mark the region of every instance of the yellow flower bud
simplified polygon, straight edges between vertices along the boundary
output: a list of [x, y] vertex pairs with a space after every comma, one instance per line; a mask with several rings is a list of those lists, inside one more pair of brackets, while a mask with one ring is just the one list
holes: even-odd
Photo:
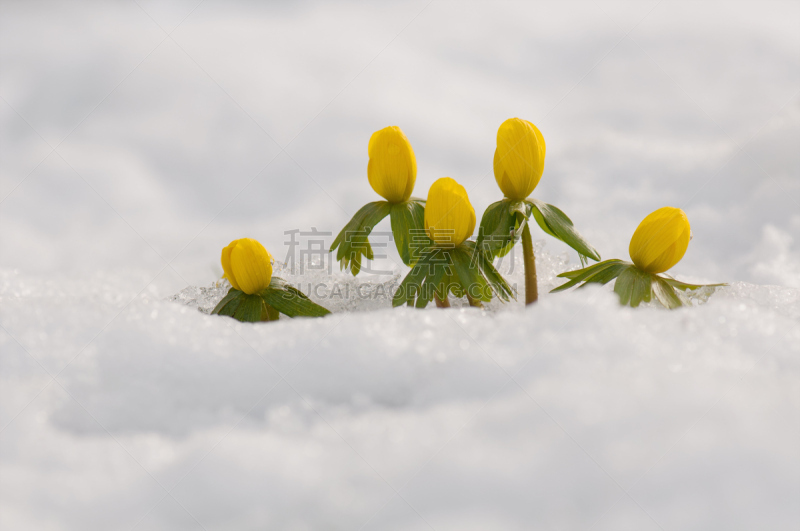
[[517, 118], [511, 118], [502, 123], [497, 134], [497, 147], [494, 157], [494, 174], [499, 187], [507, 198], [514, 200], [526, 199], [538, 184], [543, 173], [546, 147], [542, 134], [535, 125], [528, 121]]
[[424, 223], [428, 235], [437, 245], [445, 247], [457, 246], [472, 235], [476, 222], [476, 216], [465, 189], [452, 178], [444, 177], [434, 182], [429, 191], [425, 208]]
[[649, 273], [660, 273], [666, 271], [679, 262], [686, 252], [691, 235], [691, 228], [687, 217], [681, 209], [672, 207], [663, 207], [649, 214], [639, 225], [634, 233], [629, 246], [629, 254], [634, 264], [640, 269]]
[[414, 188], [416, 176], [416, 159], [412, 148], [408, 140], [400, 128], [396, 126], [390, 126], [373, 133], [369, 141], [368, 150], [369, 159], [368, 166], [368, 177], [370, 185], [381, 196], [391, 203], [398, 203], [408, 200]]
[[234, 288], [248, 294], [255, 294], [269, 286], [272, 274], [272, 258], [268, 251], [256, 240], [248, 238], [244, 238], [233, 241], [222, 250], [221, 261], [224, 272], [223, 278], [227, 278]]

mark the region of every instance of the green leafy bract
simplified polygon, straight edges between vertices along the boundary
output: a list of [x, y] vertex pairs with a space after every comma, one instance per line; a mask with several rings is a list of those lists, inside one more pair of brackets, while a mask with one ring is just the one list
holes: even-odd
[[571, 247], [581, 255], [592, 259], [596, 261], [600, 261], [600, 254], [578, 233], [569, 217], [563, 212], [555, 206], [545, 203], [536, 199], [527, 199], [526, 202], [531, 205], [534, 217], [541, 228], [550, 235], [562, 241]]
[[614, 286], [614, 291], [619, 295], [621, 304], [636, 307], [643, 301], [650, 302], [652, 295], [652, 275], [640, 270], [634, 266], [627, 266], [618, 276]]
[[686, 290], [695, 290], [704, 287], [718, 287], [728, 285], [723, 283], [717, 284], [706, 284], [708, 285], [691, 284], [685, 283], [672, 278], [668, 275], [663, 274], [665, 275], [661, 278], [667, 283], [674, 288], [682, 292]]
[[582, 283], [579, 287], [583, 287], [590, 283], [606, 284], [615, 278], [614, 292], [619, 296], [621, 304], [636, 307], [643, 302], [649, 302], [655, 297], [656, 301], [666, 308], [673, 309], [688, 303], [675, 290], [696, 289], [703, 287], [718, 287], [726, 284], [697, 285], [684, 283], [668, 277], [647, 273], [637, 268], [634, 264], [613, 258], [585, 268], [561, 273], [557, 277], [569, 279], [567, 282], [553, 289], [551, 293], [563, 291]]
[[677, 308], [683, 305], [681, 298], [676, 293], [672, 286], [664, 279], [655, 275], [653, 276], [652, 289], [653, 293], [658, 301], [665, 307], [671, 309]]
[[412, 267], [420, 257], [421, 249], [427, 246], [428, 239], [424, 227], [424, 201], [417, 199], [413, 199], [406, 202], [391, 205], [391, 226], [397, 249], [404, 264]]
[[483, 214], [478, 233], [477, 246], [492, 259], [496, 257], [502, 257], [509, 253], [520, 237], [522, 224], [526, 222], [531, 213], [531, 207], [523, 201], [513, 201], [505, 199], [490, 205]]
[[506, 301], [514, 297], [513, 291], [484, 254], [477, 251], [476, 242], [468, 241], [455, 248], [428, 247], [421, 255], [419, 260], [403, 280], [393, 298], [393, 307], [405, 304], [419, 308], [423, 308], [433, 300], [434, 294], [443, 300], [450, 292], [457, 297], [468, 295], [473, 299], [480, 301], [490, 301], [494, 293]]
[[[360, 271], [363, 258], [374, 260], [374, 254], [368, 238], [374, 227], [388, 215], [390, 215], [392, 231], [398, 251], [404, 264], [411, 266], [415, 263], [419, 256], [417, 249], [425, 245], [426, 238], [424, 226], [424, 208], [425, 200], [418, 198], [411, 198], [405, 202], [393, 204], [386, 201], [380, 201], [369, 203], [360, 209], [338, 234], [331, 246], [330, 251], [338, 250], [337, 259], [342, 270], [349, 269], [355, 277]], [[418, 242], [421, 237], [423, 244]]]
[[232, 288], [220, 302], [214, 308], [211, 313], [232, 317], [241, 302], [241, 299], [245, 294], [241, 291]]
[[631, 264], [616, 259], [612, 259], [598, 263], [582, 269], [561, 273], [559, 277], [571, 279], [566, 283], [550, 291], [553, 293], [568, 289], [576, 285], [581, 282], [587, 283], [591, 283], [595, 282], [604, 284], [615, 278], [621, 273], [623, 269]]
[[330, 248], [331, 253], [338, 248], [337, 257], [342, 270], [349, 269], [355, 277], [360, 270], [362, 255], [371, 261], [374, 256], [368, 237], [374, 227], [391, 212], [391, 204], [386, 201], [378, 201], [367, 204], [360, 209], [338, 234]]
[[263, 301], [259, 295], [251, 295], [243, 294], [241, 298], [241, 302], [232, 317], [243, 322], [257, 322], [261, 320], [262, 313]]
[[282, 279], [273, 277], [268, 288], [262, 291], [260, 295], [264, 302], [279, 312], [291, 317], [321, 317], [330, 314], [330, 311], [310, 300], [305, 294]]
[[549, 235], [562, 241], [577, 251], [583, 262], [587, 257], [599, 262], [601, 256], [577, 231], [569, 217], [556, 207], [535, 199], [511, 200], [506, 198], [490, 205], [485, 211], [481, 220], [477, 242], [480, 249], [492, 259], [506, 255], [518, 240], [524, 225], [533, 216], [539, 226]]
[[269, 286], [259, 293], [250, 295], [246, 294], [239, 290], [231, 288], [228, 293], [217, 305], [211, 313], [220, 315], [229, 316], [243, 322], [273, 321], [279, 319], [279, 312], [291, 317], [323, 317], [331, 312], [310, 300], [305, 294], [282, 279], [273, 276]]

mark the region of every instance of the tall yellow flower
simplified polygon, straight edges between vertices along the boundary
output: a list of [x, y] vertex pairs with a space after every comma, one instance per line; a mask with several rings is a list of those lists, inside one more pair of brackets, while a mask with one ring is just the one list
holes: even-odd
[[660, 273], [668, 270], [680, 261], [687, 249], [691, 234], [690, 224], [686, 215], [681, 209], [672, 207], [662, 207], [645, 217], [634, 233], [629, 246], [629, 253], [634, 264], [642, 270], [648, 273]]
[[413, 190], [416, 177], [416, 159], [412, 148], [408, 140], [400, 128], [396, 126], [390, 126], [373, 133], [370, 139], [368, 147], [369, 160], [367, 169], [369, 182], [374, 191], [391, 203], [400, 203], [408, 200]]
[[234, 288], [250, 295], [260, 292], [269, 286], [272, 275], [272, 258], [268, 251], [256, 240], [248, 238], [244, 238], [233, 241], [222, 250], [221, 261], [224, 272], [224, 278], [227, 278]]
[[465, 189], [452, 178], [444, 177], [434, 182], [429, 191], [425, 209], [424, 224], [429, 237], [439, 246], [457, 246], [472, 235], [476, 222], [476, 216]]
[[517, 118], [511, 118], [502, 123], [497, 134], [497, 146], [494, 157], [494, 172], [497, 183], [507, 198], [514, 200], [526, 199], [538, 184], [543, 174], [546, 147], [544, 139], [541, 133], [535, 125], [528, 121]]

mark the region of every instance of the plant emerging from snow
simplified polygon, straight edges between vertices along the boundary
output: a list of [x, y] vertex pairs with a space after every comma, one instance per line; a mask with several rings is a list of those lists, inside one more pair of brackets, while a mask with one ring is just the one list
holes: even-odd
[[393, 299], [393, 306], [405, 304], [423, 308], [434, 298], [438, 307], [449, 307], [448, 294], [452, 293], [457, 297], [466, 296], [471, 306], [482, 306], [481, 301], [490, 301], [494, 292], [506, 301], [514, 295], [507, 283], [492, 265], [491, 260], [484, 253], [478, 252], [475, 242], [467, 239], [473, 234], [476, 222], [476, 216], [464, 187], [451, 178], [443, 177], [434, 182], [430, 189], [424, 211], [425, 243], [413, 249], [419, 250], [418, 259], [399, 287]]
[[331, 246], [331, 253], [338, 248], [337, 257], [342, 269], [349, 269], [355, 277], [361, 269], [362, 256], [372, 261], [374, 255], [368, 238], [374, 226], [390, 214], [392, 231], [400, 257], [405, 265], [412, 266], [414, 262], [414, 254], [412, 250], [412, 235], [423, 232], [424, 200], [411, 197], [416, 178], [416, 159], [410, 143], [400, 128], [396, 126], [390, 126], [373, 133], [368, 144], [369, 160], [367, 170], [369, 183], [375, 191], [386, 200], [369, 203], [360, 209], [340, 232]]
[[498, 256], [504, 256], [511, 250], [521, 234], [525, 272], [526, 304], [534, 303], [538, 298], [534, 251], [528, 223], [532, 215], [541, 228], [548, 234], [562, 241], [577, 251], [583, 264], [587, 257], [599, 262], [601, 256], [575, 229], [569, 217], [556, 207], [529, 196], [538, 184], [543, 174], [546, 148], [544, 139], [538, 128], [530, 122], [517, 118], [511, 118], [502, 123], [497, 134], [497, 145], [493, 164], [496, 181], [505, 196], [503, 200], [491, 204], [484, 213], [481, 222], [478, 239], [478, 246], [491, 260]]
[[[491, 263], [495, 258], [507, 255], [521, 236], [524, 258], [526, 305], [538, 300], [536, 267], [529, 225], [531, 215], [546, 233], [564, 242], [577, 251], [584, 266], [588, 257], [600, 263], [558, 275], [569, 280], [550, 292], [563, 291], [579, 284], [615, 282], [614, 289], [623, 305], [637, 306], [654, 298], [666, 308], [675, 308], [687, 303], [680, 293], [704, 286], [684, 283], [662, 274], [676, 264], [686, 252], [692, 231], [684, 211], [671, 207], [660, 208], [646, 217], [636, 229], [628, 249], [633, 263], [615, 259], [600, 262], [600, 254], [576, 231], [571, 220], [559, 208], [529, 197], [543, 176], [546, 147], [542, 134], [533, 123], [514, 117], [503, 122], [498, 131], [493, 165], [495, 178], [505, 198], [489, 206], [482, 217], [477, 241], [469, 240], [475, 230], [476, 216], [465, 188], [450, 177], [439, 178], [430, 188], [427, 200], [411, 197], [416, 179], [416, 159], [410, 143], [400, 128], [392, 125], [373, 133], [369, 141], [367, 175], [373, 190], [385, 199], [364, 205], [338, 235], [331, 246], [343, 270], [348, 268], [355, 277], [361, 270], [361, 257], [374, 258], [368, 237], [376, 224], [390, 215], [392, 231], [402, 261], [411, 268], [391, 300], [394, 307], [405, 304], [423, 309], [433, 299], [439, 307], [449, 307], [449, 294], [467, 298], [470, 305], [480, 307], [495, 295], [506, 301], [515, 296], [508, 284]], [[222, 252], [222, 266], [232, 288], [212, 312], [250, 322], [276, 320], [281, 312], [289, 316], [324, 316], [330, 312], [281, 279], [272, 277], [272, 257], [258, 241], [248, 238], [232, 241]]]
[[[550, 291], [556, 292], [568, 289], [582, 282], [583, 284], [594, 283], [605, 284], [616, 278], [614, 290], [619, 296], [621, 304], [636, 307], [643, 301], [650, 302], [654, 294], [657, 301], [665, 307], [672, 309], [682, 306], [685, 302], [678, 293], [688, 290], [695, 290], [704, 286], [684, 283], [665, 275], [660, 276], [679, 262], [686, 252], [691, 236], [691, 228], [687, 217], [681, 209], [672, 207], [662, 207], [645, 217], [634, 232], [629, 247], [629, 253], [633, 263], [615, 259], [607, 260], [583, 269], [561, 273], [558, 277], [566, 278], [570, 281]], [[725, 284], [710, 284], [711, 288]]]
[[225, 278], [229, 281], [232, 287], [226, 295], [213, 310], [212, 314], [227, 315], [244, 322], [270, 321], [279, 319], [279, 312], [291, 317], [303, 316], [317, 317], [329, 314], [328, 310], [312, 302], [300, 291], [279, 278], [273, 276], [272, 258], [268, 251], [255, 239], [244, 238], [233, 241], [221, 251], [221, 261]]

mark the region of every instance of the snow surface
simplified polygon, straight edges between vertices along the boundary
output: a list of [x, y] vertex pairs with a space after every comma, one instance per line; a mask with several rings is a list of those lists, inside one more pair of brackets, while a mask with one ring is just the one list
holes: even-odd
[[[0, 271], [2, 375], [0, 528], [14, 529], [591, 529], [794, 529], [800, 512], [800, 393], [800, 289], [735, 282], [690, 309], [620, 308], [609, 285], [549, 296], [555, 274], [569, 267], [564, 257], [549, 255], [538, 243], [541, 301], [528, 310], [518, 303], [488, 309], [390, 309], [388, 297], [345, 302], [320, 301], [336, 311], [324, 319], [283, 319], [276, 323], [248, 324], [205, 314], [227, 290], [226, 283], [186, 289], [166, 300], [142, 286], [149, 278], [129, 272], [73, 279]], [[379, 283], [338, 273], [325, 279], [372, 294]], [[278, 270], [287, 281], [319, 280]], [[520, 281], [518, 263], [509, 280]]]
[[[269, 2], [202, 0], [69, 2], [0, 2], [0, 528], [4, 531], [350, 529], [797, 529], [800, 518], [800, 380], [798, 372], [800, 253], [800, 2], [707, 1], [365, 2], [339, 1]], [[607, 287], [549, 296], [557, 272], [576, 266], [576, 254], [551, 238], [538, 254], [542, 301], [535, 307], [489, 305], [487, 310], [391, 310], [386, 293], [399, 276], [281, 273], [335, 311], [327, 318], [249, 325], [203, 314], [224, 291], [218, 252], [234, 238], [255, 237], [280, 261], [287, 261], [287, 231], [327, 231], [326, 245], [360, 207], [378, 199], [366, 181], [369, 134], [388, 125], [400, 125], [414, 146], [418, 167], [415, 195], [422, 196], [437, 178], [450, 175], [465, 186], [478, 216], [501, 196], [491, 172], [497, 126], [512, 115], [536, 122], [547, 141], [547, 168], [533, 196], [563, 209], [604, 258], [626, 258], [629, 238], [645, 214], [665, 205], [681, 207], [695, 234], [686, 256], [670, 273], [687, 282], [728, 282], [731, 286], [693, 298], [696, 307], [673, 311], [619, 308]], [[378, 268], [392, 271], [399, 260], [391, 242]], [[336, 287], [366, 296], [327, 297]], [[508, 277], [521, 288], [520, 267]]]

